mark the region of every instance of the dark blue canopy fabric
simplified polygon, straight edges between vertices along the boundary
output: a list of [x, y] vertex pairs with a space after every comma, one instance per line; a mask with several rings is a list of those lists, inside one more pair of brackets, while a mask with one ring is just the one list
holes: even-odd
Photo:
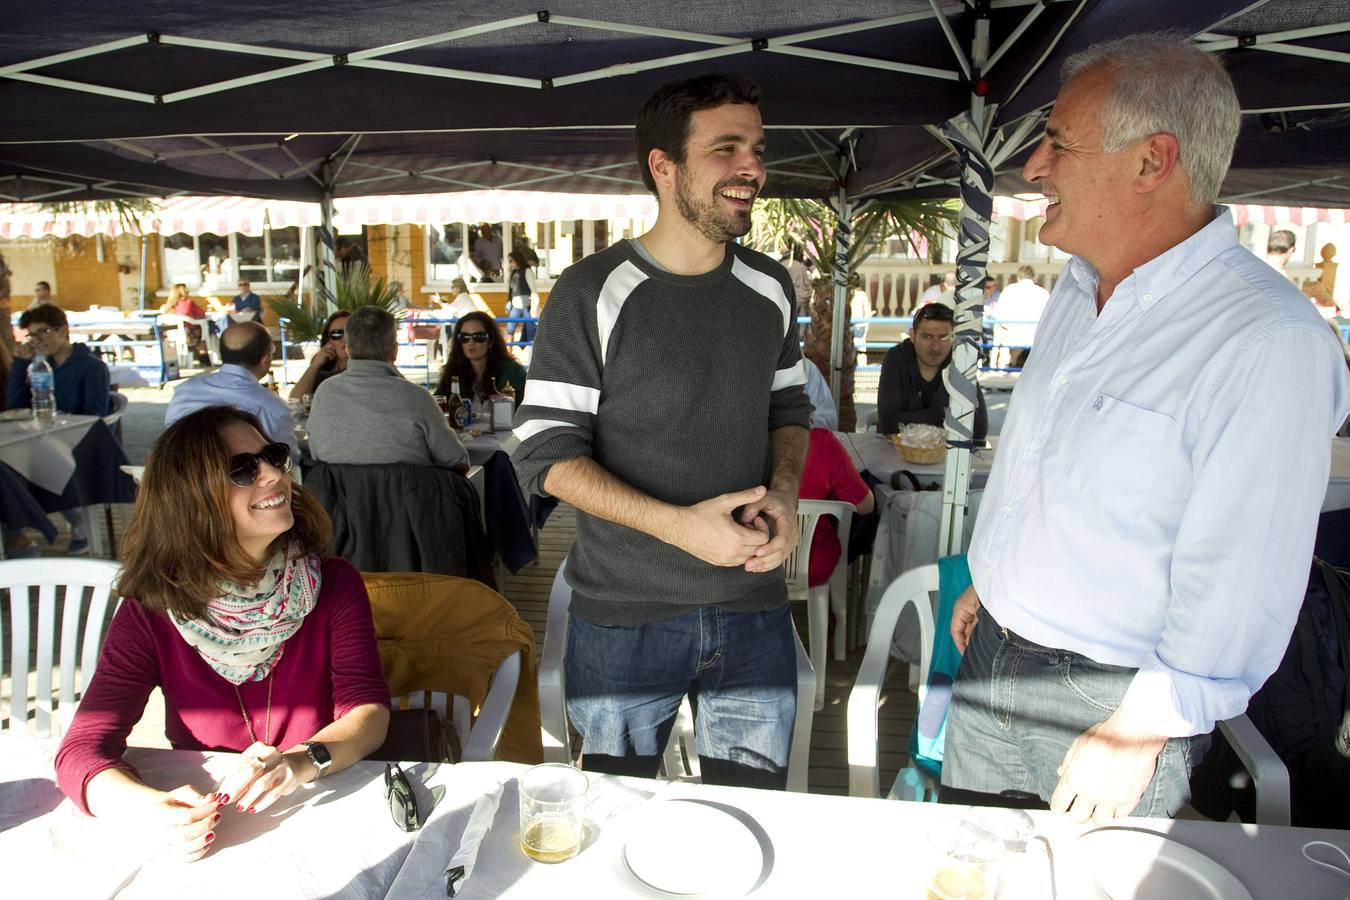
[[[540, 3], [334, 0], [319, 7], [286, 0], [246, 0], [187, 8], [170, 0], [105, 0], [75, 14], [51, 4], [16, 4], [6, 11], [6, 39], [0, 51], [0, 199], [97, 197], [122, 194], [209, 193], [315, 200], [327, 190], [337, 196], [429, 192], [488, 187], [611, 193], [641, 190], [630, 126], [642, 101], [662, 82], [713, 70], [749, 75], [760, 82], [769, 137], [770, 195], [831, 196], [838, 190], [836, 145], [847, 129], [856, 129], [855, 161], [846, 185], [855, 194], [880, 186], [918, 196], [954, 196], [955, 163], [927, 130], [968, 108], [972, 91], [927, 0], [847, 0], [818, 4], [693, 0], [684, 4], [566, 0], [540, 13]], [[1345, 0], [1187, 0], [1054, 0], [1016, 5], [946, 4], [954, 40], [968, 49], [982, 15], [987, 17], [991, 55], [1027, 26], [978, 80], [1003, 125], [1052, 103], [1063, 58], [1096, 42], [1140, 30], [1176, 29], [1187, 34], [1239, 35], [1350, 20]], [[1223, 51], [1246, 109], [1265, 109], [1350, 104], [1345, 65], [1251, 48]], [[1344, 144], [1253, 128], [1251, 146], [1261, 162], [1247, 166], [1245, 135], [1236, 166], [1255, 173], [1290, 162], [1284, 148], [1298, 145], [1302, 163], [1317, 170], [1347, 162]], [[176, 93], [298, 66], [306, 71], [183, 100]], [[127, 46], [77, 58], [49, 59], [118, 41]], [[1342, 47], [1347, 31], [1301, 44]], [[569, 84], [567, 78], [619, 66], [605, 77]], [[444, 77], [446, 68], [493, 79], [498, 83]], [[396, 52], [365, 59], [363, 50], [399, 44]], [[905, 179], [927, 169], [939, 179]], [[96, 85], [95, 92], [70, 90], [70, 84]], [[39, 68], [22, 68], [33, 59], [50, 60]]]

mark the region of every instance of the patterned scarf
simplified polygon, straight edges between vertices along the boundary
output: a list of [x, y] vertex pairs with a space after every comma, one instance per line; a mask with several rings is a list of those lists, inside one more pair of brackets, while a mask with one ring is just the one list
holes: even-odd
[[298, 631], [305, 617], [314, 607], [320, 587], [320, 560], [312, 554], [293, 560], [285, 550], [278, 550], [266, 564], [264, 577], [255, 585], [240, 586], [225, 582], [218, 584], [222, 595], [208, 603], [206, 620], [186, 619], [173, 612], [170, 617], [181, 635], [217, 673], [234, 685], [265, 679], [282, 656], [285, 641]]

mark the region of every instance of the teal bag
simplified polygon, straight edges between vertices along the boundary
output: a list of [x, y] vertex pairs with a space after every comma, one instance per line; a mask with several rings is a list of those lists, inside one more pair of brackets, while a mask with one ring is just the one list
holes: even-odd
[[940, 783], [944, 748], [947, 711], [951, 700], [953, 683], [962, 658], [951, 635], [951, 621], [955, 603], [972, 582], [966, 556], [962, 554], [939, 559], [939, 590], [934, 619], [935, 629], [925, 698], [911, 734], [909, 753], [914, 766], [936, 783]]

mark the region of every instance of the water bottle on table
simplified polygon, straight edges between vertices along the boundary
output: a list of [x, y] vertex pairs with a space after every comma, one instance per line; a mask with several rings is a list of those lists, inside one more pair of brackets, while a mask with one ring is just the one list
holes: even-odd
[[54, 392], [54, 377], [52, 368], [45, 356], [39, 354], [34, 356], [27, 373], [29, 382], [33, 416], [39, 425], [50, 425], [54, 423], [56, 414], [56, 406]]

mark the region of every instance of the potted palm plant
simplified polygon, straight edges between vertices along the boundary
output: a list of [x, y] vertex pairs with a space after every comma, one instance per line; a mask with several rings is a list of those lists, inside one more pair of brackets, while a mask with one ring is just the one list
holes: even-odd
[[305, 297], [301, 291], [294, 295], [271, 296], [265, 300], [279, 318], [286, 320], [286, 333], [291, 340], [301, 343], [319, 340], [325, 320], [333, 313], [339, 311], [353, 311], [364, 306], [377, 306], [393, 313], [400, 308], [403, 286], [400, 282], [374, 276], [368, 265], [362, 262], [339, 267], [333, 288], [329, 288], [326, 282], [322, 282], [318, 296]]

